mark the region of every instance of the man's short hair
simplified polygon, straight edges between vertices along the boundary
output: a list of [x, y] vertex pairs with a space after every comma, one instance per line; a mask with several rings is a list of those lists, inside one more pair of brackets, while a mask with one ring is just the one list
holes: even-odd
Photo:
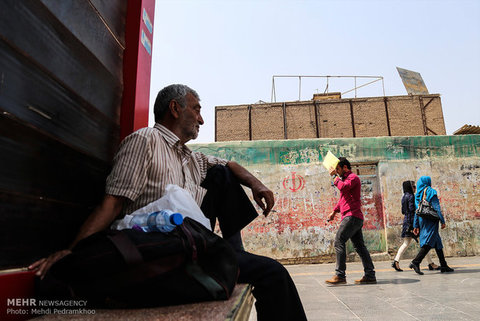
[[162, 120], [169, 109], [169, 105], [172, 100], [174, 100], [180, 104], [182, 108], [186, 108], [186, 94], [191, 93], [196, 99], [200, 100], [198, 93], [194, 90], [187, 86], [182, 84], [173, 84], [166, 87], [159, 91], [156, 98], [154, 106], [154, 110], [155, 122], [158, 122]]
[[351, 170], [351, 165], [349, 161], [344, 157], [339, 157], [339, 160], [338, 167], [339, 165], [341, 169], [342, 167], [346, 165], [349, 170]]

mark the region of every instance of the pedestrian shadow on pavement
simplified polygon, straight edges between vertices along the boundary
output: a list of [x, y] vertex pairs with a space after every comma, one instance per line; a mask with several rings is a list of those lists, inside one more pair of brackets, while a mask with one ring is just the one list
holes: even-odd
[[480, 271], [480, 269], [465, 269], [457, 267], [455, 269], [454, 267], [454, 272], [448, 273], [441, 273], [439, 270], [439, 273], [446, 275], [462, 273], [479, 273]]
[[421, 280], [417, 279], [397, 278], [399, 279], [377, 279], [377, 283], [373, 284], [361, 284], [349, 283], [345, 284], [329, 285], [327, 283], [327, 287], [333, 287], [354, 286], [367, 286], [387, 284], [407, 284], [411, 283], [420, 282], [420, 281]]
[[418, 279], [399, 278], [398, 278], [393, 278], [395, 279], [377, 279], [377, 284], [406, 284], [420, 282], [420, 280]]

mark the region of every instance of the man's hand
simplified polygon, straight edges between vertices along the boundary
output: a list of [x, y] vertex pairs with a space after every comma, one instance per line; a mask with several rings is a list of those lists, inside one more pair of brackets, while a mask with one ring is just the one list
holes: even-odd
[[336, 169], [332, 169], [331, 171], [330, 169], [330, 175], [332, 176], [336, 175]]
[[[82, 239], [86, 238], [88, 236], [108, 227], [115, 218], [120, 212], [123, 206], [125, 198], [106, 194], [102, 202], [99, 206], [98, 205], [83, 224], [73, 242], [69, 247], [72, 248]], [[29, 266], [29, 270], [37, 270], [36, 275], [41, 277], [42, 279], [53, 264], [65, 256], [71, 253], [71, 250], [65, 249], [51, 254], [49, 257], [38, 260]]]
[[274, 205], [274, 199], [273, 192], [269, 189], [254, 176], [244, 168], [240, 165], [234, 161], [229, 161], [227, 165], [241, 184], [250, 188], [251, 188], [254, 200], [262, 209], [265, 217], [268, 215]]
[[71, 250], [66, 249], [68, 250], [64, 250], [58, 251], [52, 254], [48, 257], [47, 258], [43, 258], [35, 262], [28, 267], [29, 270], [36, 270], [36, 275], [43, 279], [45, 275], [52, 265], [64, 257], [69, 254], [71, 254]]
[[333, 212], [328, 215], [327, 218], [327, 222], [328, 222], [332, 221], [335, 217], [336, 213], [334, 210]]
[[253, 197], [256, 203], [262, 208], [264, 217], [267, 217], [271, 210], [274, 205], [274, 196], [272, 191], [259, 181], [254, 185], [251, 187], [252, 191]]
[[443, 223], [441, 225], [441, 229], [445, 229], [446, 225], [447, 224]]
[[419, 232], [419, 228], [414, 228], [413, 230], [413, 234], [418, 236]]

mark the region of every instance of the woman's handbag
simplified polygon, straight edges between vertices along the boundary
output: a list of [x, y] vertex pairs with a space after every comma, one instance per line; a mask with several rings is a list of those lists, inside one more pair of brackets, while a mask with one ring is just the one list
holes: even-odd
[[418, 216], [432, 221], [437, 222], [439, 221], [439, 217], [437, 212], [425, 198], [426, 188], [425, 189], [423, 193], [422, 199], [415, 213]]

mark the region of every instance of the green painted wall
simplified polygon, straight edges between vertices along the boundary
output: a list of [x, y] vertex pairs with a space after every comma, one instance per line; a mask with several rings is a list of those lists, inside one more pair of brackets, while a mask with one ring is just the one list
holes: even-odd
[[[243, 165], [264, 164], [295, 164], [312, 162], [313, 160], [322, 161], [322, 157], [329, 150], [335, 154], [354, 159], [358, 162], [385, 160], [412, 159], [420, 159], [434, 157], [465, 157], [480, 156], [480, 135], [460, 135], [458, 136], [428, 136], [394, 137], [352, 138], [324, 139], [294, 140], [256, 141], [229, 142], [202, 144], [189, 144], [190, 148], [208, 154], [235, 160]], [[291, 152], [299, 153], [303, 150], [313, 150], [318, 153], [304, 155], [300, 154], [296, 157], [291, 157]]]
[[[407, 180], [416, 180], [424, 174], [432, 177], [433, 186], [439, 193], [442, 209], [447, 221], [447, 229], [441, 231], [446, 255], [471, 255], [480, 254], [480, 141], [480, 134], [459, 136], [427, 136], [295, 140], [267, 141], [229, 142], [203, 144], [189, 144], [190, 149], [236, 161], [244, 166], [258, 177], [273, 191], [276, 198], [275, 211], [265, 219], [262, 215], [243, 231], [244, 242], [247, 249], [253, 252], [284, 260], [315, 262], [331, 258], [334, 252], [333, 241], [338, 223], [326, 223], [325, 218], [338, 199], [338, 191], [331, 185], [329, 175], [320, 163], [328, 150], [339, 156], [345, 156], [353, 163], [376, 163], [376, 173], [373, 178], [366, 177], [370, 190], [364, 192], [364, 198], [371, 198], [364, 203], [366, 244], [373, 253], [395, 253], [401, 244], [400, 232], [403, 219], [400, 208], [402, 193], [402, 181]], [[414, 255], [418, 249], [411, 246], [404, 258]], [[286, 186], [300, 177], [295, 190]]]

